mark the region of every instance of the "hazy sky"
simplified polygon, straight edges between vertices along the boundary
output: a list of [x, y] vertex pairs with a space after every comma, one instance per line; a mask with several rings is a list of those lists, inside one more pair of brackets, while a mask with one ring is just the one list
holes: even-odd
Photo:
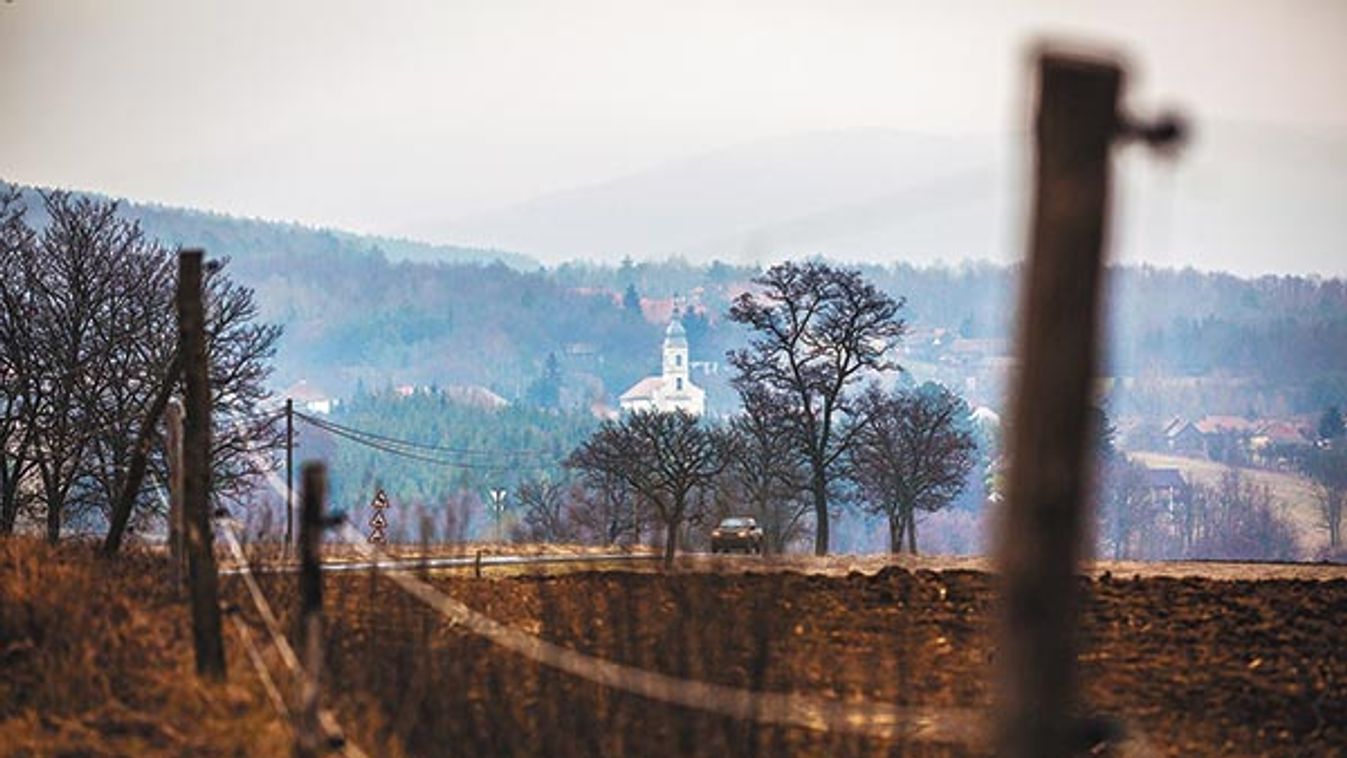
[[[1137, 65], [1133, 104], [1180, 103], [1197, 122], [1232, 123], [1338, 139], [1347, 133], [1347, 5], [1339, 0], [1160, 0], [1032, 2], [696, 2], [463, 0], [378, 2], [250, 0], [14, 0], [0, 3], [0, 178], [97, 190], [132, 198], [375, 232], [432, 237], [452, 220], [723, 146], [818, 130], [875, 128], [946, 134], [1010, 134], [1024, 121], [1025, 50], [1043, 34], [1098, 40], [1127, 51]], [[1290, 268], [1332, 268], [1317, 259]]]

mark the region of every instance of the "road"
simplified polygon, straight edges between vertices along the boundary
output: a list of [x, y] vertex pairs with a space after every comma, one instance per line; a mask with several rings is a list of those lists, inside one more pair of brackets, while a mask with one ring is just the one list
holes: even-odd
[[[556, 564], [587, 564], [621, 562], [639, 562], [659, 560], [661, 556], [654, 554], [614, 553], [610, 554], [562, 555], [494, 555], [421, 558], [409, 558], [401, 559], [389, 558], [376, 561], [331, 561], [322, 563], [322, 570], [329, 573], [366, 571], [374, 569], [387, 570], [415, 570], [423, 567], [432, 569], [472, 567], [479, 564], [483, 567]], [[298, 564], [288, 563], [252, 566], [253, 573], [292, 573], [298, 571]], [[219, 573], [223, 575], [234, 575], [242, 573], [243, 567], [234, 566], [221, 569]]]

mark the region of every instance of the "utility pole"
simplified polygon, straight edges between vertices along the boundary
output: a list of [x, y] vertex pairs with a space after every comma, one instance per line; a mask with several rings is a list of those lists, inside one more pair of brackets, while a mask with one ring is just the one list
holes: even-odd
[[293, 493], [293, 402], [292, 398], [287, 398], [285, 406], [286, 428], [286, 523], [285, 544], [287, 552], [293, 543], [294, 500]]
[[503, 542], [502, 527], [502, 523], [504, 502], [507, 492], [504, 488], [497, 487], [490, 490], [490, 494], [493, 502], [495, 515], [496, 527], [496, 542]]
[[1053, 758], [1086, 752], [1076, 708], [1077, 575], [1091, 472], [1091, 397], [1097, 362], [1104, 246], [1108, 228], [1111, 148], [1119, 137], [1136, 136], [1158, 144], [1179, 137], [1179, 126], [1172, 122], [1140, 128], [1120, 116], [1119, 103], [1125, 77], [1121, 64], [1113, 60], [1045, 53], [1038, 56], [1035, 187], [1031, 245], [1021, 303], [1018, 345], [1020, 368], [1013, 404], [1009, 497], [997, 551], [1003, 595], [1003, 621], [1000, 658], [1005, 682], [998, 734], [1000, 756]]
[[179, 255], [179, 278], [177, 296], [180, 353], [182, 357], [185, 395], [185, 414], [182, 445], [183, 479], [182, 490], [197, 675], [213, 680], [224, 680], [226, 672], [218, 594], [218, 579], [213, 551], [210, 504], [211, 405], [207, 351], [205, 342], [203, 288], [203, 250], [183, 250]]

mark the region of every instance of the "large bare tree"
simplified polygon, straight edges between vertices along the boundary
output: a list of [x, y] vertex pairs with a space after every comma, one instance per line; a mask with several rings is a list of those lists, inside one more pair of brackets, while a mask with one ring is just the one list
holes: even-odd
[[[69, 518], [105, 518], [110, 525], [104, 549], [114, 552], [132, 519], [158, 516], [159, 500], [144, 476], [146, 469], [163, 479], [165, 465], [158, 422], [162, 407], [178, 386], [173, 251], [145, 237], [137, 222], [121, 217], [118, 204], [55, 192], [41, 195], [46, 226], [36, 233], [23, 222], [21, 196], [8, 189], [0, 197], [0, 237], [3, 241], [3, 275], [0, 285], [0, 406], [5, 409], [2, 446], [4, 508], [0, 528], [12, 530], [17, 512], [18, 485], [30, 471], [41, 499], [48, 538], [56, 541]], [[226, 498], [243, 492], [280, 439], [274, 418], [260, 412], [279, 327], [258, 323], [252, 292], [230, 281], [216, 265], [207, 284], [207, 320], [216, 446], [213, 462], [216, 498]]]
[[733, 383], [744, 398], [758, 392], [783, 411], [781, 432], [794, 441], [809, 467], [815, 522], [815, 554], [826, 555], [829, 545], [829, 483], [863, 423], [856, 413], [853, 388], [866, 374], [899, 368], [889, 356], [906, 328], [899, 314], [903, 304], [866, 281], [858, 271], [833, 267], [822, 262], [786, 263], [776, 265], [754, 280], [757, 290], [739, 296], [731, 307], [729, 318], [752, 329], [749, 347], [729, 354], [729, 361], [738, 371]]
[[25, 209], [17, 190], [0, 185], [0, 536], [12, 533], [25, 496], [25, 484], [35, 464], [33, 439], [37, 426], [28, 422], [28, 405], [41, 390], [26, 369], [32, 347], [31, 294], [24, 288], [25, 278], [23, 272], [35, 236], [24, 220]]
[[690, 506], [695, 504], [694, 492], [710, 485], [727, 464], [726, 441], [723, 433], [702, 424], [698, 418], [680, 410], [672, 413], [641, 411], [629, 414], [618, 421], [607, 421], [565, 461], [566, 466], [583, 472], [586, 477], [616, 476], [623, 480], [652, 506], [657, 517], [665, 528], [664, 566], [671, 566], [677, 547], [679, 530], [690, 515]]
[[966, 401], [943, 386], [929, 382], [917, 388], [886, 393], [872, 387], [859, 401], [866, 422], [861, 428], [850, 454], [851, 474], [865, 498], [867, 510], [888, 517], [891, 552], [900, 552], [905, 534], [909, 552], [917, 552], [916, 520], [918, 511], [933, 512], [947, 506], [964, 488], [976, 459], [976, 446]]

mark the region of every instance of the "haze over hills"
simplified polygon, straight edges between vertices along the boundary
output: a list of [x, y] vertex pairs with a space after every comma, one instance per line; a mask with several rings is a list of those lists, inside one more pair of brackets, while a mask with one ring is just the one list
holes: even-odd
[[941, 137], [885, 130], [850, 130], [803, 134], [727, 147], [571, 191], [549, 194], [489, 213], [472, 216], [446, 225], [442, 236], [475, 244], [484, 239], [555, 262], [570, 258], [615, 259], [624, 256], [659, 258], [679, 254], [697, 262], [717, 258], [737, 263], [762, 263], [796, 255], [822, 253], [833, 257], [872, 261], [887, 258], [926, 261], [993, 257], [1003, 251], [997, 219], [1004, 216], [1005, 161], [998, 144], [988, 137]]
[[[311, 227], [292, 222], [240, 217], [194, 209], [118, 199], [125, 215], [138, 220], [148, 235], [166, 244], [205, 248], [213, 255], [235, 258], [245, 265], [264, 259], [313, 253], [336, 255], [382, 256], [393, 262], [404, 261], [426, 263], [466, 264], [500, 262], [515, 269], [528, 270], [539, 267], [538, 261], [522, 254], [501, 250], [430, 243], [394, 237], [358, 234], [337, 229]], [[30, 221], [39, 227], [47, 223], [38, 188], [24, 188], [24, 199]], [[100, 200], [114, 199], [100, 193], [78, 190], [78, 194]]]
[[[658, 345], [675, 297], [684, 298], [694, 311], [685, 321], [695, 360], [723, 365], [726, 351], [742, 346], [746, 332], [725, 318], [731, 302], [760, 270], [753, 265], [673, 259], [598, 263], [570, 262], [544, 267], [528, 257], [481, 249], [439, 247], [131, 202], [122, 211], [164, 242], [204, 246], [212, 257], [229, 257], [232, 277], [256, 291], [260, 319], [284, 326], [271, 385], [279, 391], [303, 379], [334, 397], [348, 397], [359, 388], [407, 384], [425, 386], [480, 385], [512, 402], [526, 402], [552, 355], [560, 362], [565, 408], [611, 406], [621, 391], [659, 367]], [[1116, 392], [1110, 404], [1115, 412], [1157, 418], [1178, 414], [1308, 413], [1347, 399], [1347, 279], [1280, 275], [1255, 278], [1131, 264], [1112, 268], [1107, 374], [1139, 380]], [[1002, 264], [934, 265], [893, 262], [859, 265], [863, 275], [888, 293], [905, 298], [904, 317], [913, 328], [903, 363], [915, 375], [960, 387], [973, 401], [998, 406], [1009, 335], [1012, 331], [1019, 266]], [[737, 402], [726, 370], [698, 377], [715, 412], [731, 412]], [[41, 199], [29, 189], [30, 222], [41, 227]], [[972, 353], [944, 354], [957, 336]], [[938, 205], [938, 191], [911, 197]]]
[[[740, 263], [763, 263], [790, 256], [821, 254], [844, 261], [929, 263], [981, 259], [1013, 261], [1023, 254], [1027, 167], [1023, 136], [942, 137], [877, 129], [809, 133], [738, 145], [446, 223], [436, 236], [469, 244], [520, 250], [551, 263], [578, 257], [601, 260], [682, 255], [693, 261], [725, 260]], [[1116, 260], [1232, 271], [1244, 275], [1271, 273], [1347, 274], [1347, 217], [1337, 209], [1347, 192], [1347, 134], [1288, 130], [1251, 124], [1202, 123], [1176, 161], [1122, 150], [1114, 248]]]

